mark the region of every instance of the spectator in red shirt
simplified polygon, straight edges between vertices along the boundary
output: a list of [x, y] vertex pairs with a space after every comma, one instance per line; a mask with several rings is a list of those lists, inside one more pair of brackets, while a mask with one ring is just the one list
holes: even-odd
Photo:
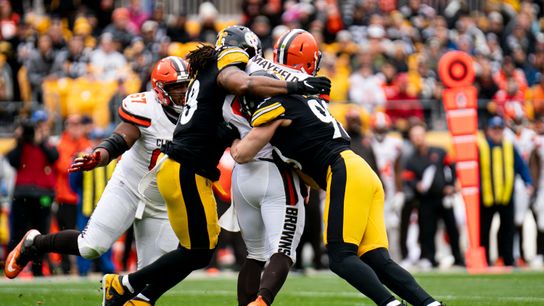
[[0, 40], [10, 40], [14, 38], [17, 34], [18, 27], [20, 20], [20, 16], [16, 13], [12, 11], [12, 7], [9, 1], [5, 0], [0, 0]]
[[[22, 239], [26, 232], [32, 228], [36, 229], [43, 233], [49, 233], [51, 205], [55, 194], [55, 181], [53, 164], [59, 156], [56, 148], [49, 143], [49, 130], [47, 124], [47, 115], [42, 111], [37, 111], [31, 120], [23, 122], [15, 131], [17, 142], [16, 147], [7, 154], [7, 159], [12, 167], [16, 170], [16, 176], [11, 209], [11, 237], [8, 247], [8, 252], [15, 248], [18, 242]], [[41, 260], [33, 260], [32, 271], [34, 276], [42, 276]]]
[[504, 117], [505, 113], [505, 106], [510, 103], [517, 103], [524, 107], [525, 96], [523, 92], [519, 90], [518, 83], [514, 78], [508, 78], [506, 85], [506, 89], [500, 89], [494, 96], [492, 101], [488, 105], [488, 110], [490, 113]]
[[395, 82], [398, 87], [398, 92], [394, 95], [387, 97], [386, 108], [386, 114], [390, 117], [392, 122], [394, 122], [396, 126], [401, 125], [406, 123], [408, 119], [415, 117], [423, 120], [424, 116], [423, 112], [423, 108], [416, 96], [409, 94], [407, 90], [408, 86], [408, 78], [406, 73], [402, 73], [397, 75]]

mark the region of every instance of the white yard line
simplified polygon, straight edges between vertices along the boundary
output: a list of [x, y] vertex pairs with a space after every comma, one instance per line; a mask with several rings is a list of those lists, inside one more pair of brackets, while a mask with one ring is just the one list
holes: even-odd
[[[280, 292], [280, 296], [301, 297], [339, 297], [356, 298], [363, 297], [363, 295], [355, 292], [341, 291], [334, 292], [312, 291], [301, 291], [297, 292]], [[80, 295], [83, 293], [89, 294], [87, 293], [95, 292], [99, 296], [100, 292], [97, 284], [96, 288], [83, 289], [73, 288], [38, 288], [40, 287], [25, 288], [25, 294], [34, 293], [48, 293], [53, 290], [56, 292], [62, 292], [62, 294], [73, 295]], [[167, 295], [172, 296], [197, 296], [201, 295], [216, 296], [234, 296], [236, 291], [230, 290], [195, 290], [175, 289], [174, 291], [170, 291]], [[460, 296], [454, 295], [435, 296], [441, 300], [489, 300], [492, 296], [472, 295], [464, 295]], [[501, 296], [500, 301], [521, 302], [544, 302], [544, 297], [532, 297], [510, 296]], [[21, 287], [17, 286], [0, 286], [0, 293], [13, 293], [18, 294], [17, 291]]]

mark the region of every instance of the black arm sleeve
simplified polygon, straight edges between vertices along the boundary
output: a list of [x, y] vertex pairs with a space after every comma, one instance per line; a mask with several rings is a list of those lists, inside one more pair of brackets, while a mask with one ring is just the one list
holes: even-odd
[[40, 145], [41, 150], [42, 150], [46, 157], [49, 163], [53, 163], [59, 158], [59, 154], [57, 149], [55, 148], [57, 147], [47, 145], [46, 142], [42, 142]]
[[23, 144], [22, 142], [18, 142], [15, 148], [10, 151], [7, 155], [7, 159], [10, 164], [13, 168], [18, 169], [20, 165], [21, 158], [23, 149]]
[[129, 147], [123, 136], [117, 133], [113, 133], [112, 135], [102, 141], [96, 148], [102, 148], [109, 152], [109, 159], [110, 161], [118, 157], [122, 154], [129, 149]]

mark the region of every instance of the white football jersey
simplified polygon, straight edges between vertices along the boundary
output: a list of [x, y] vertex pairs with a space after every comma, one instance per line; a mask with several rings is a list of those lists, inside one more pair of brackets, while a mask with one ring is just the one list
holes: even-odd
[[388, 198], [394, 195], [396, 191], [395, 184], [395, 162], [401, 153], [402, 147], [402, 140], [398, 138], [390, 136], [386, 136], [381, 143], [374, 138], [373, 137], [371, 144], [376, 160], [380, 175], [385, 186], [386, 196]]
[[[311, 76], [301, 71], [290, 68], [274, 62], [257, 55], [250, 59], [245, 69], [246, 73], [250, 74], [256, 71], [262, 70], [266, 70], [273, 73], [282, 80], [289, 81], [296, 81], [303, 80]], [[249, 122], [251, 118], [248, 118], [241, 113], [240, 108], [240, 100], [234, 95], [227, 95], [224, 102], [223, 111], [224, 120], [238, 128], [241, 138], [248, 134], [251, 129], [251, 126]], [[271, 158], [273, 147], [268, 143], [254, 158]]]
[[123, 154], [115, 170], [114, 175], [120, 176], [127, 186], [137, 193], [140, 180], [154, 167], [161, 152], [160, 148], [171, 141], [176, 124], [169, 119], [165, 113], [162, 106], [158, 101], [155, 93], [151, 91], [133, 94], [126, 97], [119, 108], [119, 114], [122, 119], [127, 122], [135, 125], [139, 128], [141, 135], [131, 148]]
[[538, 187], [539, 190], [539, 194], [543, 187], [544, 189], [544, 161], [544, 149], [544, 135], [537, 135], [535, 141], [535, 147], [536, 153], [540, 159], [541, 160], [539, 172], [540, 173], [539, 178], [539, 182], [535, 182], [535, 187]]
[[511, 129], [505, 129], [504, 133], [508, 140], [512, 141], [512, 142], [518, 151], [524, 161], [528, 162], [531, 153], [535, 146], [535, 142], [537, 135], [533, 130], [524, 127], [519, 134], [514, 133]]

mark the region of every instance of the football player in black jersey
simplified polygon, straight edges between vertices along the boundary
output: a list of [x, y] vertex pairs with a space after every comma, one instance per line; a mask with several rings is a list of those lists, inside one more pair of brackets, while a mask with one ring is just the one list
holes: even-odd
[[159, 297], [157, 292], [164, 292], [181, 281], [193, 271], [208, 266], [214, 251], [220, 230], [212, 186], [219, 178], [218, 162], [224, 151], [238, 135], [237, 130], [226, 125], [222, 116], [222, 104], [227, 94], [245, 95], [247, 94], [264, 97], [285, 94], [329, 94], [331, 81], [323, 77], [312, 77], [302, 81], [288, 82], [262, 77], [248, 76], [243, 69], [251, 57], [262, 52], [260, 40], [248, 28], [241, 26], [231, 26], [219, 32], [215, 47], [204, 45], [188, 54], [187, 59], [191, 68], [190, 73], [191, 81], [187, 92], [186, 101], [175, 130], [172, 141], [163, 151], [166, 155], [157, 165], [157, 186], [166, 203], [170, 222], [180, 242], [178, 249], [166, 254], [150, 265], [128, 276], [108, 275], [102, 285], [104, 292], [103, 305], [121, 305], [135, 295], [139, 305], [152, 305]]
[[[253, 130], [241, 140], [235, 140], [231, 147], [231, 154], [238, 163], [249, 162], [263, 146], [270, 142], [275, 148], [276, 157], [300, 170], [302, 178], [307, 177], [308, 183], [327, 191], [324, 215], [324, 239], [329, 255], [331, 270], [343, 278], [378, 305], [388, 306], [401, 305], [385, 286], [413, 305], [437, 306], [441, 305], [420, 287], [412, 276], [391, 259], [388, 252], [388, 243], [384, 221], [384, 192], [379, 178], [364, 160], [350, 149], [349, 137], [341, 125], [329, 113], [326, 102], [320, 99], [298, 95], [285, 95], [270, 98], [259, 104], [252, 113]], [[247, 96], [243, 101], [247, 108], [256, 105], [255, 100]]]

